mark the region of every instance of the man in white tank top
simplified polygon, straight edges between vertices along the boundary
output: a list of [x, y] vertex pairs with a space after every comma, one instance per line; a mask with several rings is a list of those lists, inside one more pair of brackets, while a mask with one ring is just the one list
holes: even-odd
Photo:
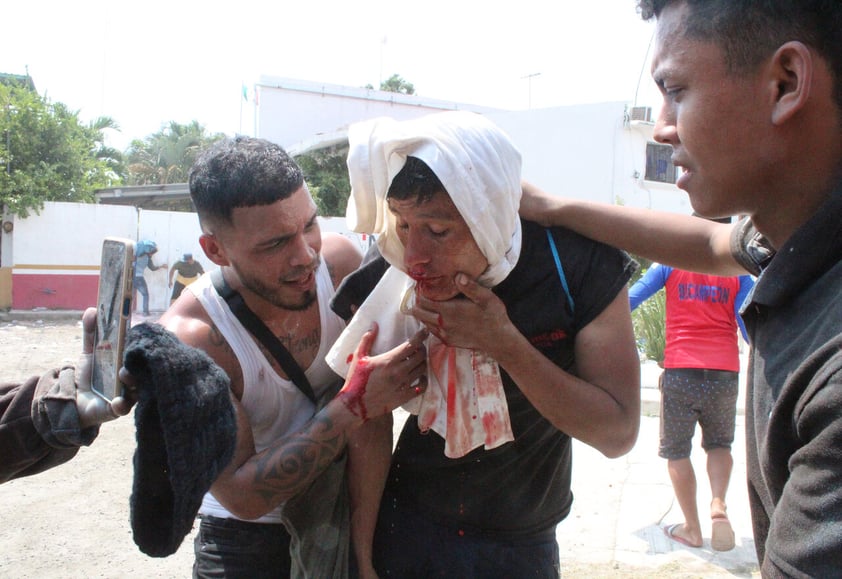
[[[200, 511], [202, 522], [195, 543], [194, 577], [290, 577], [290, 537], [282, 522], [282, 506], [308, 489], [336, 461], [347, 453], [352, 543], [362, 573], [371, 568], [371, 541], [374, 521], [359, 514], [371, 511], [361, 506], [379, 503], [382, 486], [368, 481], [381, 481], [388, 467], [381, 448], [373, 448], [366, 441], [383, 439], [374, 434], [391, 428], [391, 411], [419, 394], [425, 383], [425, 353], [420, 335], [381, 356], [367, 356], [376, 331], [367, 333], [353, 357], [354, 368], [339, 393], [332, 397], [339, 379], [326, 365], [323, 358], [345, 324], [329, 310], [329, 302], [338, 283], [361, 263], [360, 251], [345, 237], [320, 233], [316, 208], [299, 168], [281, 147], [261, 139], [239, 137], [220, 141], [202, 154], [190, 172], [190, 191], [203, 230], [199, 241], [208, 259], [220, 268], [225, 282], [284, 345], [302, 369], [316, 396], [329, 401], [318, 408], [291, 380], [271, 354], [239, 323], [206, 274], [179, 297], [159, 321], [187, 344], [204, 350], [228, 374], [238, 419], [238, 438], [235, 456], [207, 493]], [[339, 529], [340, 542], [334, 555], [344, 559], [349, 529]], [[335, 569], [347, 568], [344, 560]]]

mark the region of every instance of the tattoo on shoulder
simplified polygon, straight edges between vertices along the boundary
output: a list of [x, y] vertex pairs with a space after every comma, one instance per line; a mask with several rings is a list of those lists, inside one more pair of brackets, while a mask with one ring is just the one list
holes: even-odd
[[342, 280], [342, 278], [337, 279], [338, 275], [335, 267], [332, 262], [328, 262], [325, 259], [324, 263], [328, 270], [329, 275], [334, 288], [338, 287]]
[[222, 346], [227, 343], [215, 323], [212, 323], [210, 327], [209, 338], [210, 343], [215, 346]]
[[215, 323], [212, 323], [210, 329], [208, 336], [208, 340], [212, 346], [224, 349], [228, 354], [234, 355], [233, 350]]

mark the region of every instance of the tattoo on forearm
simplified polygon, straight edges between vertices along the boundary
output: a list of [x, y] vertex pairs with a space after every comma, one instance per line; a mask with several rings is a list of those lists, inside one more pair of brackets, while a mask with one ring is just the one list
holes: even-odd
[[300, 492], [325, 470], [343, 450], [347, 441], [346, 433], [336, 430], [332, 420], [317, 414], [305, 431], [284, 440], [277, 448], [266, 453], [258, 462], [254, 480], [256, 491], [268, 505], [275, 505]]

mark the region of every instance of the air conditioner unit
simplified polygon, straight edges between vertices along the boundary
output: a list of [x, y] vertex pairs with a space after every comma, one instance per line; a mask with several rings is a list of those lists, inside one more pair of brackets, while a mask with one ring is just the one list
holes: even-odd
[[652, 118], [651, 117], [652, 109], [649, 107], [636, 106], [631, 108], [630, 120], [635, 121], [640, 121], [651, 122]]

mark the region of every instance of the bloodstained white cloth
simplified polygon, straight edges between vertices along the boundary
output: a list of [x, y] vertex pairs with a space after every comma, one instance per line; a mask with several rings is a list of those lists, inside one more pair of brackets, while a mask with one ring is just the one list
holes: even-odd
[[[426, 342], [428, 354], [428, 386], [421, 396], [417, 397], [404, 406], [407, 411], [418, 416], [418, 424], [423, 433], [431, 428], [445, 439], [445, 455], [451, 458], [458, 458], [481, 446], [491, 449], [513, 439], [505, 396], [497, 363], [483, 352], [450, 347], [431, 335]], [[381, 280], [354, 316], [326, 357], [327, 362], [339, 375], [346, 376], [349, 368], [349, 362], [362, 336], [376, 320], [380, 329], [370, 352], [373, 355], [387, 351], [415, 334], [422, 326], [416, 319], [401, 312], [398, 306], [403, 297], [414, 291], [414, 281], [396, 267], [389, 267]]]
[[[414, 318], [401, 312], [401, 305], [414, 298], [414, 282], [405, 274], [403, 247], [396, 233], [394, 216], [388, 210], [386, 198], [390, 184], [410, 155], [422, 159], [441, 181], [490, 265], [478, 281], [489, 288], [504, 280], [519, 258], [521, 238], [520, 223], [517, 212], [520, 200], [521, 156], [507, 135], [481, 115], [457, 111], [433, 114], [406, 122], [383, 118], [350, 126], [348, 166], [352, 190], [347, 212], [348, 226], [354, 231], [376, 235], [379, 249], [391, 266], [356, 314], [327, 356], [327, 363], [342, 376], [347, 375], [349, 361], [363, 333], [376, 321], [380, 331], [370, 354], [383, 353], [412, 336], [422, 325]], [[428, 386], [424, 393], [404, 407], [417, 416], [420, 430], [432, 429], [445, 439], [445, 455], [456, 459], [481, 446], [489, 450], [514, 439], [498, 364], [484, 352], [450, 347], [431, 335], [427, 340]]]

